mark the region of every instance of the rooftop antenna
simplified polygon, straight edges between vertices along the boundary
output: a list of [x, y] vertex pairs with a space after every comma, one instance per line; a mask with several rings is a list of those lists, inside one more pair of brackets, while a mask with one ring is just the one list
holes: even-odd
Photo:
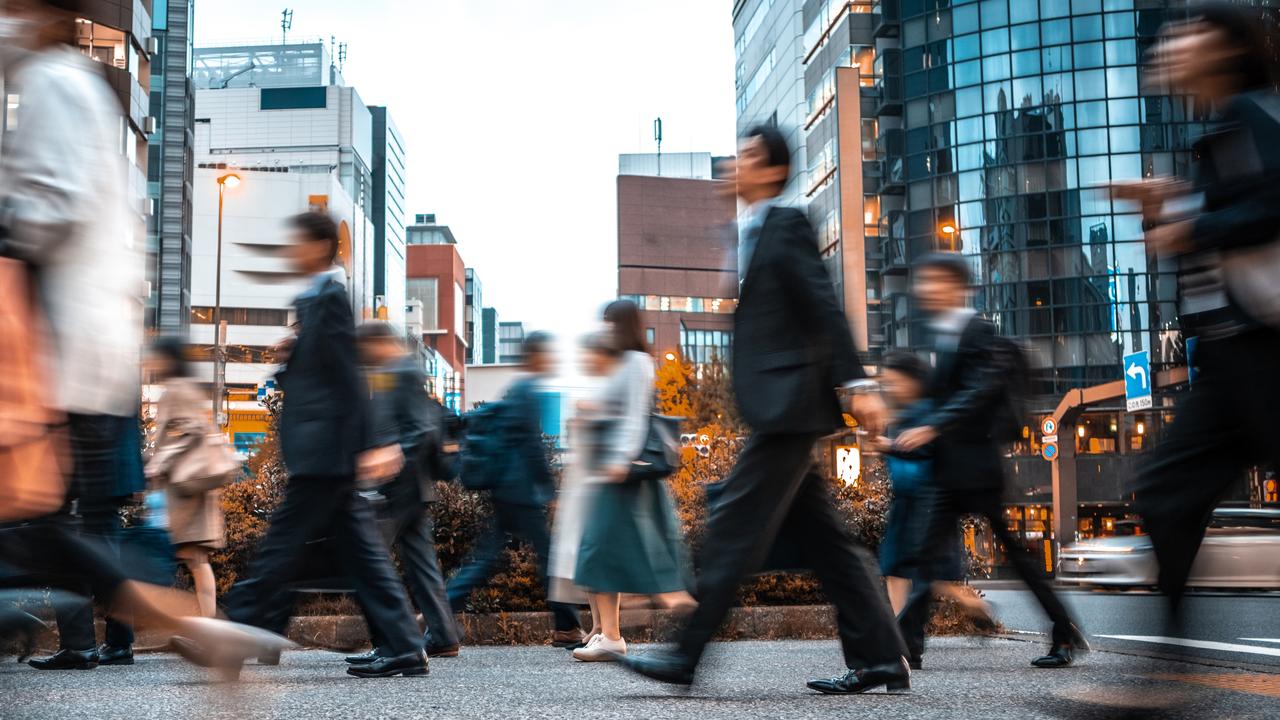
[[286, 8], [281, 12], [282, 44], [287, 44], [287, 32], [291, 29], [293, 20], [293, 10]]
[[657, 172], [658, 176], [661, 176], [661, 147], [663, 134], [662, 131], [662, 119], [659, 117], [654, 120], [654, 139], [657, 145]]
[[347, 56], [347, 43], [341, 42], [338, 46], [338, 63], [339, 73], [343, 70]]

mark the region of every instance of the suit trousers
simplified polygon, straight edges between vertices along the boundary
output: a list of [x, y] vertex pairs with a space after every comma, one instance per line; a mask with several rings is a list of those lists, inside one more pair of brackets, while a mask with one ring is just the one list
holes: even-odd
[[226, 616], [231, 620], [277, 631], [281, 630], [282, 607], [292, 602], [292, 596], [283, 586], [295, 577], [309, 541], [328, 533], [334, 535], [341, 568], [354, 585], [357, 600], [373, 633], [382, 640], [384, 649], [393, 657], [421, 650], [418, 631], [403, 588], [395, 574], [386, 548], [379, 537], [372, 508], [354, 493], [354, 483], [350, 477], [293, 477], [287, 482], [283, 500], [271, 516], [266, 534], [251, 568], [249, 580], [236, 584], [226, 598]]
[[399, 514], [395, 517], [393, 542], [399, 555], [403, 574], [411, 599], [423, 616], [429, 635], [429, 646], [434, 647], [460, 644], [460, 634], [446, 592], [444, 576], [438, 560], [434, 538], [434, 518], [430, 507], [422, 501], [418, 483], [418, 467], [416, 462], [408, 461], [399, 477], [382, 490], [389, 507]]
[[1139, 473], [1135, 486], [1135, 506], [1151, 539], [1159, 567], [1158, 584], [1176, 612], [1182, 600], [1190, 571], [1214, 508], [1230, 484], [1240, 482], [1247, 468], [1262, 462], [1280, 470], [1280, 444], [1275, 441], [1274, 411], [1280, 401], [1280, 375], [1276, 370], [1276, 358], [1280, 356], [1280, 331], [1258, 329], [1238, 335], [1199, 343], [1194, 360], [1198, 370], [1190, 391], [1178, 400], [1174, 421], [1164, 434], [1151, 459]]
[[[486, 582], [499, 569], [509, 537], [525, 541], [532, 546], [537, 558], [539, 578], [546, 584], [548, 580], [547, 568], [550, 550], [550, 539], [546, 509], [539, 506], [520, 505], [494, 500], [494, 514], [490, 526], [477, 541], [464, 565], [447, 586], [447, 595], [451, 608], [455, 613], [463, 610], [472, 591]], [[548, 601], [548, 606], [553, 614], [554, 628], [558, 631], [566, 631], [581, 627], [578, 614], [572, 605]]]
[[[939, 548], [956, 541], [956, 525], [962, 515], [978, 515], [987, 519], [995, 535], [1004, 546], [1008, 558], [1019, 576], [1033, 594], [1053, 624], [1052, 634], [1055, 642], [1068, 640], [1073, 621], [1067, 609], [1050, 587], [1049, 581], [1041, 569], [1039, 555], [1024, 546], [1009, 530], [1003, 515], [1002, 495], [1000, 489], [964, 490], [939, 488], [935, 493], [921, 545], [922, 549]], [[928, 569], [936, 563], [925, 562], [922, 554], [921, 566], [912, 573], [914, 584], [907, 602], [899, 616], [899, 624], [912, 659], [921, 657], [924, 650], [925, 629], [930, 615], [933, 598], [931, 582], [942, 578], [929, 577]]]
[[751, 436], [709, 516], [696, 593], [698, 604], [679, 639], [679, 650], [686, 659], [696, 663], [734, 605], [739, 587], [747, 576], [758, 571], [781, 528], [786, 527], [789, 539], [800, 546], [807, 565], [814, 570], [837, 611], [837, 623], [846, 666], [853, 669], [895, 662], [906, 653], [872, 557], [850, 537], [836, 511], [827, 482], [815, 472], [811, 455], [818, 434], [758, 434]]
[[[75, 501], [78, 531], [97, 541], [118, 560], [121, 525], [120, 508], [128, 499], [112, 495], [121, 484], [116, 474], [121, 472], [119, 455], [126, 438], [124, 433], [138, 434], [136, 419], [131, 417], [71, 414], [68, 423], [73, 462], [73, 470], [68, 499]], [[58, 604], [55, 614], [62, 649], [86, 650], [97, 646], [92, 602], [87, 598], [81, 603]], [[129, 647], [135, 641], [132, 627], [109, 617], [106, 622], [105, 643], [114, 647]], [[91, 595], [88, 584], [82, 584], [77, 593]]]

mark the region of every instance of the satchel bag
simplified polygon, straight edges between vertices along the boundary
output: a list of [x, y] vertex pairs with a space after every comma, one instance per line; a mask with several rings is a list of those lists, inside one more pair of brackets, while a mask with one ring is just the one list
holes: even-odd
[[632, 462], [627, 481], [646, 480], [660, 480], [669, 476], [679, 468], [681, 458], [680, 454], [679, 433], [682, 418], [661, 415], [654, 413], [650, 415], [645, 442], [637, 459]]
[[184, 497], [194, 496], [220, 488], [231, 482], [241, 469], [241, 463], [224, 435], [218, 431], [193, 436], [186, 450], [177, 457], [169, 473], [169, 484], [177, 495]]
[[45, 366], [40, 315], [35, 306], [26, 266], [17, 260], [0, 258], [0, 524], [36, 518], [57, 511], [65, 501], [65, 434], [50, 429], [61, 422], [61, 414], [46, 406], [42, 400], [49, 393], [49, 380], [42, 370]]

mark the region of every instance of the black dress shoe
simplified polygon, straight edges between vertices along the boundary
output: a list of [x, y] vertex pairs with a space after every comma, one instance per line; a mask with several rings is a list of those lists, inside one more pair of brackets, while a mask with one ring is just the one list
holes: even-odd
[[134, 665], [134, 660], [133, 650], [131, 646], [114, 646], [103, 644], [97, 650], [98, 664], [102, 666], [121, 665]]
[[922, 658], [913, 658], [908, 660], [908, 665], [910, 670], [914, 671], [918, 670], [922, 670]]
[[856, 694], [863, 693], [882, 686], [890, 693], [907, 693], [910, 688], [910, 670], [906, 658], [900, 658], [898, 662], [884, 664], [856, 670], [849, 670], [844, 676], [821, 680], [814, 680], [807, 683], [809, 688], [825, 694]]
[[365, 665], [373, 662], [379, 658], [378, 650], [376, 647], [364, 653], [346, 656], [344, 661], [352, 665]]
[[1069, 667], [1074, 663], [1075, 655], [1086, 653], [1091, 649], [1083, 633], [1075, 625], [1071, 625], [1065, 637], [1054, 641], [1048, 654], [1033, 660], [1031, 664], [1038, 668], [1052, 669]]
[[45, 658], [30, 659], [28, 665], [41, 670], [82, 670], [95, 669], [98, 665], [98, 658], [96, 648], [85, 650], [62, 649], [52, 656]]
[[677, 653], [661, 651], [639, 655], [613, 654], [614, 659], [622, 666], [642, 676], [665, 683], [688, 686], [693, 684], [696, 665]]
[[393, 657], [384, 657], [380, 656], [368, 663], [349, 666], [347, 670], [348, 675], [363, 678], [384, 678], [399, 675], [408, 676], [423, 676], [428, 675], [429, 671], [427, 660], [423, 652], [419, 651], [405, 655]]
[[460, 653], [460, 644], [454, 644], [452, 645], [439, 645], [426, 647], [425, 651], [428, 658], [447, 658], [458, 657]]
[[265, 666], [279, 666], [281, 659], [281, 650], [275, 649], [260, 654], [257, 658], [257, 664]]
[[38, 636], [48, 627], [40, 619], [26, 612], [13, 608], [0, 608], [0, 640], [11, 640], [16, 642], [20, 648], [18, 658], [19, 664], [27, 661], [35, 650], [35, 646]]

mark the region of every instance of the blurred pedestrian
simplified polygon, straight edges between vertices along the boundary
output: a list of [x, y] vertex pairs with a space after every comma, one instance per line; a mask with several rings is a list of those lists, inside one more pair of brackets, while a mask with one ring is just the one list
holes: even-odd
[[[936, 489], [922, 548], [941, 548], [953, 537], [960, 515], [977, 514], [987, 519], [1019, 576], [1030, 589], [1053, 623], [1051, 652], [1032, 661], [1037, 668], [1065, 667], [1074, 663], [1074, 653], [1088, 651], [1088, 643], [1039, 568], [1038, 558], [1009, 531], [1003, 512], [1004, 479], [997, 425], [1006, 380], [996, 348], [995, 327], [969, 307], [970, 273], [967, 261], [956, 253], [937, 253], [924, 256], [914, 264], [912, 289], [918, 308], [928, 316], [933, 338], [934, 371], [928, 394], [934, 408], [912, 428], [904, 431], [893, 442], [892, 453], [912, 453], [933, 444]], [[934, 591], [929, 583], [920, 582], [915, 585], [899, 621], [909, 648], [915, 654], [923, 651], [925, 625], [928, 621]]]
[[[421, 645], [429, 658], [458, 656], [460, 635], [446, 596], [444, 577], [437, 556], [434, 537], [434, 520], [431, 505], [439, 500], [434, 481], [451, 479], [455, 472], [447, 466], [453, 461], [445, 447], [444, 408], [426, 393], [426, 378], [395, 328], [384, 321], [368, 321], [358, 327], [359, 349], [369, 389], [371, 416], [371, 446], [397, 448], [403, 459], [401, 472], [389, 481], [377, 487], [393, 529], [389, 539], [396, 545], [410, 596], [428, 626]], [[350, 664], [366, 664], [380, 657], [380, 640], [375, 637], [373, 650], [346, 658]]]
[[[229, 624], [194, 617], [190, 595], [138, 581], [128, 546], [117, 546], [121, 500], [140, 488], [141, 474], [123, 475], [124, 446], [137, 447], [144, 264], [137, 243], [139, 228], [120, 144], [123, 110], [98, 65], [76, 49], [81, 3], [74, 0], [8, 0], [0, 13], [0, 55], [7, 96], [18, 103], [0, 150], [0, 254], [24, 261], [35, 279], [39, 304], [51, 332], [49, 403], [64, 415], [73, 458], [65, 506], [58, 512], [0, 531], [0, 558], [18, 568], [52, 578], [59, 586], [103, 602], [113, 620], [130, 619], [197, 638], [221, 651], [277, 647], [278, 639]], [[60, 652], [37, 665], [47, 668], [92, 668], [102, 659], [95, 642], [91, 607], [58, 603], [63, 629]], [[116, 659], [128, 662], [130, 637], [108, 638]]]
[[[500, 402], [500, 433], [506, 452], [501, 480], [490, 489], [494, 512], [489, 526], [476, 541], [467, 560], [447, 585], [447, 593], [453, 612], [461, 612], [473, 590], [487, 582], [498, 569], [509, 539], [521, 540], [531, 545], [537, 559], [539, 576], [550, 588], [548, 570], [551, 541], [548, 526], [548, 505], [556, 498], [556, 484], [547, 456], [537, 389], [555, 367], [551, 335], [535, 331], [525, 338], [522, 349], [522, 362], [525, 375], [510, 386]], [[585, 637], [576, 610], [572, 605], [548, 599], [553, 616], [552, 644], [558, 647], [578, 647]]]
[[203, 479], [181, 471], [183, 463], [202, 462], [201, 451], [208, 437], [218, 433], [209, 416], [209, 399], [190, 375], [182, 341], [175, 337], [161, 337], [153, 343], [149, 359], [155, 379], [163, 390], [156, 409], [154, 450], [145, 468], [152, 490], [164, 491], [164, 508], [170, 540], [174, 546], [174, 553], [191, 574], [201, 614], [208, 618], [217, 615], [215, 578], [210, 561], [210, 553], [225, 546], [224, 514], [221, 505], [221, 484], [233, 478], [226, 476], [209, 489], [183, 487]]
[[637, 306], [628, 300], [610, 302], [603, 315], [609, 329], [592, 337], [587, 349], [589, 370], [605, 380], [583, 409], [587, 419], [583, 441], [587, 445], [588, 483], [582, 510], [584, 522], [572, 581], [587, 590], [594, 624], [599, 630], [583, 647], [572, 651], [578, 661], [610, 661], [627, 652], [620, 626], [621, 594], [649, 595], [663, 608], [690, 610], [695, 604], [689, 593], [689, 570], [674, 504], [664, 478], [632, 476], [633, 463], [639, 458], [647, 440], [655, 400], [654, 369]]
[[[794, 529], [826, 592], [836, 606], [847, 673], [831, 680], [814, 680], [808, 686], [823, 693], [860, 693], [879, 687], [907, 690], [910, 676], [904, 647], [879, 579], [872, 574], [869, 553], [855, 545], [835, 511], [828, 483], [814, 467], [812, 451], [819, 438], [844, 425], [836, 388], [865, 379], [847, 322], [821, 258], [814, 232], [803, 212], [778, 204], [790, 173], [791, 151], [781, 131], [769, 125], [750, 129], [741, 140], [736, 160], [729, 161], [726, 173], [746, 207], [739, 251], [740, 294], [734, 321], [733, 384], [741, 414], [752, 433], [717, 502], [711, 506], [696, 595], [698, 603], [673, 651], [624, 656], [624, 665], [645, 676], [668, 683], [691, 684], [703, 652], [735, 603], [742, 580], [760, 568], [783, 523]], [[873, 434], [881, 434], [884, 407], [879, 397], [858, 387], [848, 408]]]
[[[918, 355], [904, 351], [892, 351], [881, 360], [879, 383], [892, 411], [892, 418], [885, 436], [877, 439], [876, 446], [884, 452], [893, 492], [884, 535], [880, 547], [880, 561], [894, 613], [905, 610], [912, 586], [932, 584], [932, 592], [949, 597], [985, 630], [995, 628], [986, 603], [957, 584], [963, 577], [959, 526], [955, 521], [946, 524], [940, 545], [924, 546], [937, 490], [935, 472], [933, 443], [909, 451], [893, 450], [892, 441], [902, 433], [926, 422], [935, 406], [926, 393], [932, 370]], [[908, 659], [911, 669], [922, 669], [923, 636], [906, 635], [904, 639], [910, 652]]]
[[1142, 202], [1148, 251], [1176, 259], [1179, 267], [1180, 323], [1184, 338], [1198, 338], [1190, 390], [1178, 400], [1176, 416], [1136, 481], [1135, 506], [1151, 539], [1159, 566], [1159, 583], [1177, 617], [1191, 568], [1213, 508], [1252, 464], [1280, 465], [1272, 415], [1280, 400], [1280, 374], [1275, 363], [1280, 354], [1280, 161], [1280, 103], [1273, 57], [1278, 35], [1257, 10], [1220, 2], [1193, 6], [1189, 21], [1168, 26], [1153, 54], [1153, 73], [1175, 93], [1185, 93], [1213, 112], [1213, 123], [1197, 144], [1190, 182], [1167, 177], [1113, 186], [1115, 197]]
[[[328, 215], [312, 211], [295, 216], [289, 221], [291, 260], [297, 271], [307, 277], [308, 287], [295, 301], [300, 325], [287, 362], [276, 377], [284, 398], [279, 427], [281, 452], [289, 477], [281, 503], [273, 513], [248, 578], [234, 586], [226, 599], [226, 613], [229, 619], [260, 627], [278, 627], [281, 607], [293, 601], [284, 584], [297, 575], [308, 542], [330, 532], [335, 536], [341, 569], [354, 584], [358, 603], [385, 653], [370, 663], [350, 666], [347, 673], [359, 677], [427, 675], [428, 667], [405, 591], [395, 574], [387, 550], [377, 532], [373, 509], [355, 493], [358, 472], [364, 479], [389, 479], [400, 472], [403, 461], [398, 445], [384, 446], [362, 452], [366, 446], [367, 398], [358, 366], [354, 319], [341, 268], [334, 266], [340, 244], [338, 226]], [[197, 661], [203, 659], [203, 648], [185, 644], [178, 649]]]

